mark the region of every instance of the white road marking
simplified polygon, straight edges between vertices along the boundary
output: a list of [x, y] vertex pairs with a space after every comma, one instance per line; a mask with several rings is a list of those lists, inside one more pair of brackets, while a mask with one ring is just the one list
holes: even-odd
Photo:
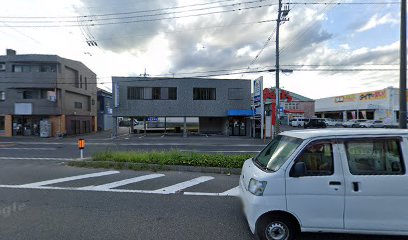
[[80, 189], [85, 190], [106, 190], [115, 188], [133, 183], [139, 182], [143, 181], [157, 178], [165, 176], [164, 174], [148, 174], [150, 175], [146, 175], [128, 179], [123, 180], [106, 184], [94, 186], [92, 186], [83, 187]]
[[238, 186], [236, 187], [231, 189], [227, 191], [220, 193], [216, 193], [198, 192], [184, 192], [184, 195], [201, 196], [230, 196], [235, 197], [239, 196], [239, 188]]
[[222, 193], [219, 194], [222, 196], [239, 196], [239, 186], [236, 187]]
[[180, 183], [167, 187], [153, 191], [153, 192], [158, 193], [166, 194], [170, 194], [178, 192], [182, 190], [201, 183], [214, 179], [214, 177], [208, 176], [204, 176], [196, 178], [195, 178], [191, 180]]
[[23, 188], [30, 188], [41, 187], [45, 185], [49, 185], [59, 183], [70, 181], [83, 179], [88, 178], [97, 177], [115, 174], [119, 173], [119, 171], [104, 171], [106, 172], [101, 172], [88, 174], [75, 176], [62, 178], [44, 181], [26, 184], [20, 185], [19, 186]]

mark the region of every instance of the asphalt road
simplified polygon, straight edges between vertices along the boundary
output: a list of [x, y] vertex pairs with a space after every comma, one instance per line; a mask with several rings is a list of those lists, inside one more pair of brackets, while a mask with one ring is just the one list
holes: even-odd
[[[238, 176], [213, 174], [177, 172], [149, 172], [119, 171], [76, 168], [65, 166], [59, 161], [19, 160], [0, 160], [0, 239], [161, 239], [253, 239], [241, 210], [239, 200], [231, 190], [231, 196], [218, 195], [237, 187]], [[403, 239], [403, 238], [359, 236], [324, 234], [304, 234], [302, 239], [364, 239], [368, 240]], [[126, 181], [149, 175], [159, 175], [163, 176], [148, 180], [122, 185]], [[180, 184], [206, 177], [207, 181], [187, 185]], [[172, 188], [176, 193], [156, 191], [155, 190]], [[105, 189], [92, 189], [95, 186], [105, 186]], [[88, 177], [94, 173], [108, 175]], [[109, 189], [113, 183], [117, 183], [116, 188]], [[194, 193], [198, 195], [188, 195]]]

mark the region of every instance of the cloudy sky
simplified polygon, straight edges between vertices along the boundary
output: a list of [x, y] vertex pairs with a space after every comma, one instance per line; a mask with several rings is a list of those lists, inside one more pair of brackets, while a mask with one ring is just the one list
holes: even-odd
[[[15, 49], [18, 54], [54, 54], [81, 61], [93, 70], [98, 76], [98, 86], [107, 89], [111, 89], [110, 76], [138, 76], [146, 71], [150, 76], [179, 77], [200, 76], [205, 77], [222, 74], [229, 74], [218, 78], [254, 79], [262, 75], [265, 80], [264, 86], [274, 87], [274, 73], [261, 72], [275, 67], [275, 36], [278, 0], [81, 0], [10, 0], [0, 8], [0, 51], [10, 48]], [[280, 52], [281, 68], [295, 70], [290, 74], [281, 74], [281, 87], [308, 97], [317, 98], [381, 89], [390, 86], [398, 87], [399, 75], [398, 70], [399, 56], [399, 4], [391, 0], [285, 0], [291, 2], [288, 22], [281, 25]]]

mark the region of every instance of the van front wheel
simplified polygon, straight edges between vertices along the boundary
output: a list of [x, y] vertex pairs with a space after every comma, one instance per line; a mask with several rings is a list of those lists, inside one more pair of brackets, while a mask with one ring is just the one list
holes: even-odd
[[258, 222], [256, 231], [258, 239], [263, 240], [294, 240], [298, 238], [299, 231], [294, 223], [289, 219], [283, 216], [270, 216], [262, 219]]

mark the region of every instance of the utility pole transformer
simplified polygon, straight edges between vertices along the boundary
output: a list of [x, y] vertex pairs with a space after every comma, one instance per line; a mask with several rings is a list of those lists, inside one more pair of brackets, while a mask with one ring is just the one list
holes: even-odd
[[274, 136], [276, 136], [280, 131], [280, 87], [279, 83], [280, 65], [279, 45], [280, 25], [283, 22], [290, 21], [287, 17], [289, 13], [290, 9], [289, 8], [289, 4], [286, 4], [282, 10], [282, 0], [279, 0], [278, 9], [277, 27], [276, 32], [276, 73], [275, 71], [276, 77], [276, 97], [275, 114], [276, 118], [275, 119], [275, 127]]
[[399, 88], [400, 92], [399, 117], [399, 126], [402, 130], [407, 128], [407, 96], [406, 92], [407, 86], [407, 50], [406, 43], [407, 45], [406, 33], [407, 35], [406, 28], [407, 28], [406, 23], [406, 0], [401, 0], [401, 14], [400, 47], [400, 84]]

